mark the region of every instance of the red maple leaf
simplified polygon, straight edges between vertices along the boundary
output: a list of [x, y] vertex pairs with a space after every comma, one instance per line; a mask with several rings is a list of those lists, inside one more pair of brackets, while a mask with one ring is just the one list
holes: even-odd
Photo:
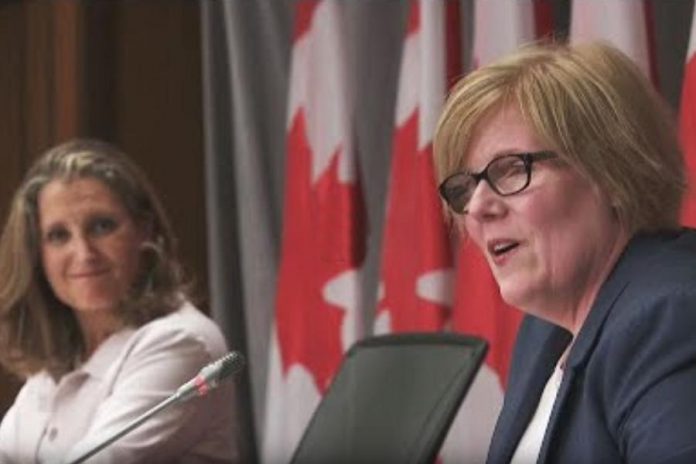
[[287, 163], [287, 174], [282, 252], [277, 299], [277, 326], [284, 375], [294, 363], [303, 364], [311, 373], [320, 392], [325, 392], [342, 358], [341, 327], [346, 314], [343, 308], [328, 303], [322, 295], [322, 290], [328, 281], [345, 271], [360, 267], [365, 255], [364, 210], [359, 183], [346, 184], [338, 181], [338, 160], [344, 155], [340, 146], [333, 155], [329, 166], [312, 185], [312, 150], [307, 140], [304, 110], [300, 109], [295, 116], [288, 136], [289, 152]]
[[390, 193], [384, 233], [382, 273], [384, 293], [377, 311], [391, 311], [391, 331], [440, 330], [444, 326], [448, 311], [447, 306], [423, 299], [416, 292], [417, 279], [428, 272], [451, 267], [451, 259], [446, 227], [443, 220], [441, 203], [437, 196], [430, 145], [418, 151], [418, 111], [414, 111], [413, 115], [397, 130], [394, 141], [394, 155], [392, 166]]
[[685, 76], [682, 94], [682, 99], [680, 119], [680, 135], [683, 148], [684, 146], [685, 162], [687, 169], [688, 183], [688, 188], [681, 214], [682, 224], [688, 226], [692, 227], [696, 226], [696, 59], [692, 57], [687, 63], [685, 71]]
[[318, 0], [303, 0], [295, 4], [294, 12], [295, 16], [294, 21], [293, 42], [295, 42], [311, 28], [312, 20], [316, 10], [319, 5]]
[[458, 332], [481, 336], [490, 343], [486, 361], [498, 374], [502, 387], [506, 386], [509, 363], [518, 327], [523, 314], [503, 301], [497, 284], [483, 255], [471, 241], [462, 244], [458, 254], [455, 301], [453, 316], [453, 329]]

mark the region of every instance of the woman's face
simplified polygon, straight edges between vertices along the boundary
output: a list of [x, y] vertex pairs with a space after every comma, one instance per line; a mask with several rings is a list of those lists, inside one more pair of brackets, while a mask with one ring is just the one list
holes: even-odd
[[42, 265], [48, 281], [58, 299], [74, 310], [79, 317], [100, 312], [113, 312], [129, 291], [138, 273], [141, 246], [146, 238], [145, 228], [137, 225], [117, 196], [102, 182], [93, 178], [83, 178], [69, 181], [53, 180], [43, 187], [38, 196], [39, 221]]
[[[478, 184], [469, 204], [469, 213], [459, 217], [469, 235], [484, 254], [499, 285], [503, 297], [509, 304], [559, 323], [564, 313], [576, 311], [600, 285], [626, 241], [623, 230], [611, 209], [609, 200], [592, 184], [559, 158], [534, 162], [529, 186], [519, 193], [505, 197], [496, 194], [484, 180]], [[466, 159], [466, 169], [477, 173], [492, 160], [506, 154], [544, 151], [550, 149], [541, 143], [514, 106], [505, 106], [482, 121], [474, 132]]]

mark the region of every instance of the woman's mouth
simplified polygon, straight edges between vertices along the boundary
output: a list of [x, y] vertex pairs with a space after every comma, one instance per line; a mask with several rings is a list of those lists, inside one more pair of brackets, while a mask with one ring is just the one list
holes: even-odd
[[490, 242], [487, 247], [488, 254], [497, 265], [502, 264], [513, 250], [517, 249], [520, 244], [518, 241], [505, 239], [499, 240], [494, 240]]

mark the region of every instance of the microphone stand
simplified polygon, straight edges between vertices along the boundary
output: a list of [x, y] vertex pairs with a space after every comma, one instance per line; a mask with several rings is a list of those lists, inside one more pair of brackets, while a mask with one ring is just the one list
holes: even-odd
[[78, 464], [82, 463], [95, 454], [139, 426], [148, 419], [174, 403], [178, 402], [180, 398], [178, 395], [172, 395], [164, 400], [129, 423], [114, 435], [104, 440], [95, 447], [80, 456], [76, 459], [70, 462], [70, 464]]
[[204, 396], [212, 389], [216, 388], [222, 380], [226, 379], [243, 367], [245, 361], [243, 356], [237, 352], [231, 352], [225, 356], [205, 366], [198, 375], [183, 385], [173, 394], [133, 420], [115, 434], [102, 441], [97, 445], [70, 462], [69, 464], [80, 464], [131, 431], [156, 414], [177, 402], [184, 402], [195, 396]]

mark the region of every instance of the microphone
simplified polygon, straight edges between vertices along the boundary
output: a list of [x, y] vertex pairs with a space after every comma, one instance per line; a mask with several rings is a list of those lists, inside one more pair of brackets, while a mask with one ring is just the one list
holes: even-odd
[[195, 377], [182, 385], [170, 396], [129, 423], [116, 433], [101, 442], [69, 463], [70, 464], [80, 464], [140, 425], [148, 419], [171, 405], [177, 403], [183, 403], [196, 396], [204, 396], [217, 387], [224, 381], [240, 370], [245, 364], [245, 358], [241, 353], [233, 351], [223, 357], [204, 366]]
[[223, 357], [203, 367], [195, 377], [184, 384], [172, 395], [175, 402], [184, 402], [195, 396], [204, 396], [211, 390], [215, 388], [224, 380], [240, 370], [245, 365], [245, 358], [238, 352], [231, 352]]

